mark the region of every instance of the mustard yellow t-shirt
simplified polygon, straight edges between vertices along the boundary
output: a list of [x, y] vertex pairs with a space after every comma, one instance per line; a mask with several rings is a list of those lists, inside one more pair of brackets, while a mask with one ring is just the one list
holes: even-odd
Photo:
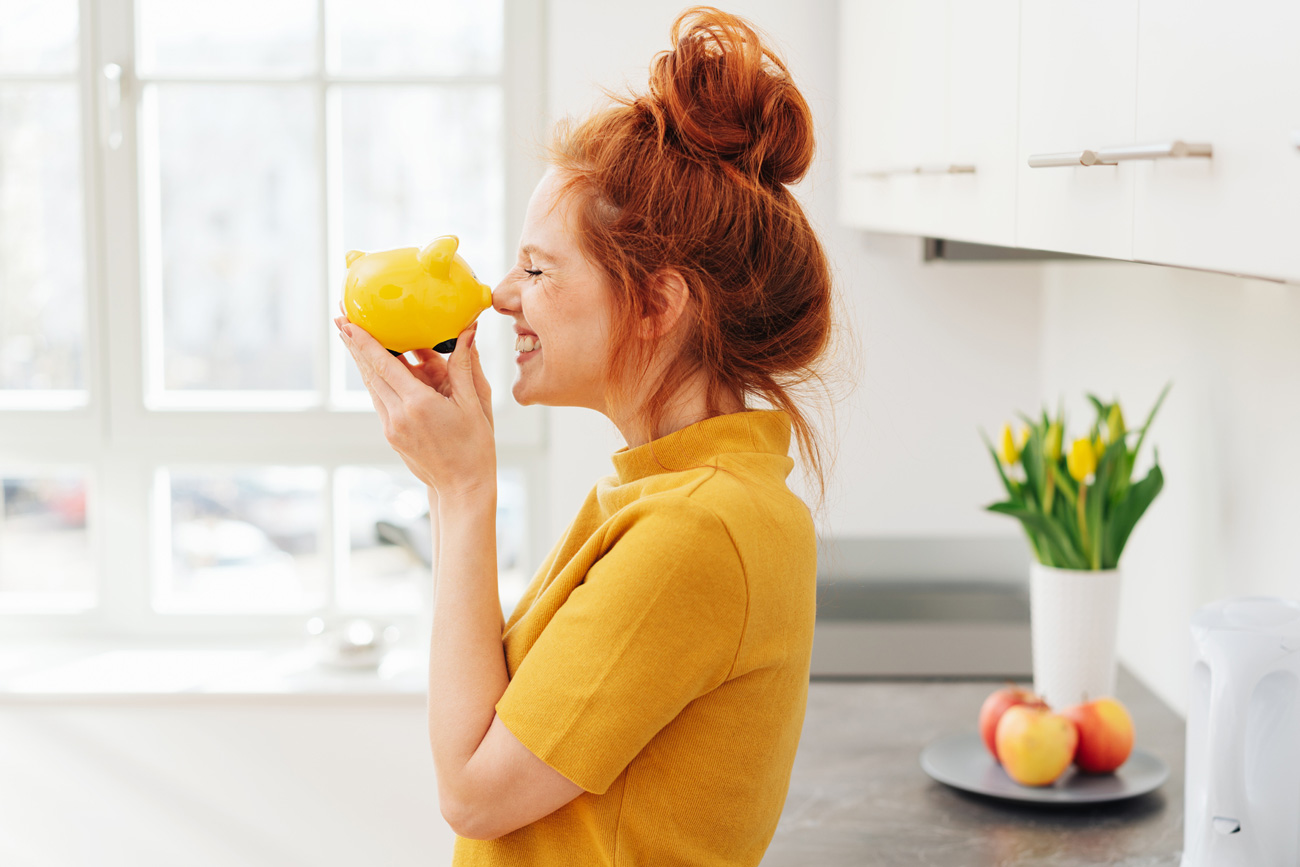
[[783, 410], [754, 410], [710, 418], [635, 448], [622, 447], [611, 456], [617, 474], [600, 479], [514, 609], [503, 635], [510, 684], [495, 708], [502, 721], [529, 750], [585, 791], [563, 808], [494, 841], [456, 838], [454, 867], [757, 865], [773, 837], [786, 796], [806, 709], [815, 614], [816, 544], [811, 511], [785, 484], [792, 469], [790, 416]]

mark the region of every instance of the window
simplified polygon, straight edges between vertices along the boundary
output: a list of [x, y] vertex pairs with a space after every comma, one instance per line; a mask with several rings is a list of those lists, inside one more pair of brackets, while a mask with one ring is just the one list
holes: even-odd
[[[447, 232], [461, 236], [461, 253], [491, 285], [511, 258], [528, 196], [540, 170], [526, 150], [541, 128], [540, 0], [227, 0], [0, 0], [0, 623], [7, 635], [297, 636], [312, 613], [361, 612], [415, 618], [427, 603], [429, 530], [425, 490], [391, 452], [350, 357], [332, 334], [348, 251], [416, 246]], [[500, 466], [497, 540], [504, 601], [519, 594], [543, 544], [526, 519], [541, 490], [542, 408], [514, 406], [511, 323], [488, 312], [478, 338], [493, 390]]]

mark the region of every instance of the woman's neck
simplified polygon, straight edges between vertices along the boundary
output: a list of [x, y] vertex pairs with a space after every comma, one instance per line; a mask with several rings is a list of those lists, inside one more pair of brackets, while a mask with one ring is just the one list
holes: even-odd
[[652, 433], [648, 428], [648, 423], [644, 416], [644, 398], [637, 412], [629, 413], [617, 418], [607, 413], [611, 420], [619, 429], [629, 448], [634, 448], [716, 415], [743, 411], [747, 409], [740, 398], [732, 394], [724, 395], [716, 412], [710, 412], [707, 403], [703, 375], [699, 374], [674, 394], [659, 424], [659, 431]]

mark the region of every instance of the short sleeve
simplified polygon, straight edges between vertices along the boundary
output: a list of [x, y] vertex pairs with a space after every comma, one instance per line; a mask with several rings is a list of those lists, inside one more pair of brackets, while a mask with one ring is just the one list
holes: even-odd
[[495, 709], [504, 724], [528, 749], [567, 778], [591, 792], [602, 795], [645, 745], [692, 701], [723, 683], [732, 669], [744, 630], [748, 594], [741, 561], [727, 528], [712, 511], [681, 495], [636, 502], [619, 514], [615, 541], [593, 565], [552, 617], [525, 656]]

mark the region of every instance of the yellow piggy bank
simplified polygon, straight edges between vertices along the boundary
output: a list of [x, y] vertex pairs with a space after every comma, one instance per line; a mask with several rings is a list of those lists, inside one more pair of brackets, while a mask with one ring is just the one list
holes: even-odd
[[343, 298], [348, 320], [364, 328], [382, 345], [395, 355], [419, 348], [431, 348], [443, 354], [454, 350], [457, 336], [492, 304], [491, 289], [477, 280], [471, 268], [457, 253], [459, 239], [452, 234], [436, 239], [422, 249], [411, 247], [366, 254], [356, 250], [346, 253], [347, 269]]

